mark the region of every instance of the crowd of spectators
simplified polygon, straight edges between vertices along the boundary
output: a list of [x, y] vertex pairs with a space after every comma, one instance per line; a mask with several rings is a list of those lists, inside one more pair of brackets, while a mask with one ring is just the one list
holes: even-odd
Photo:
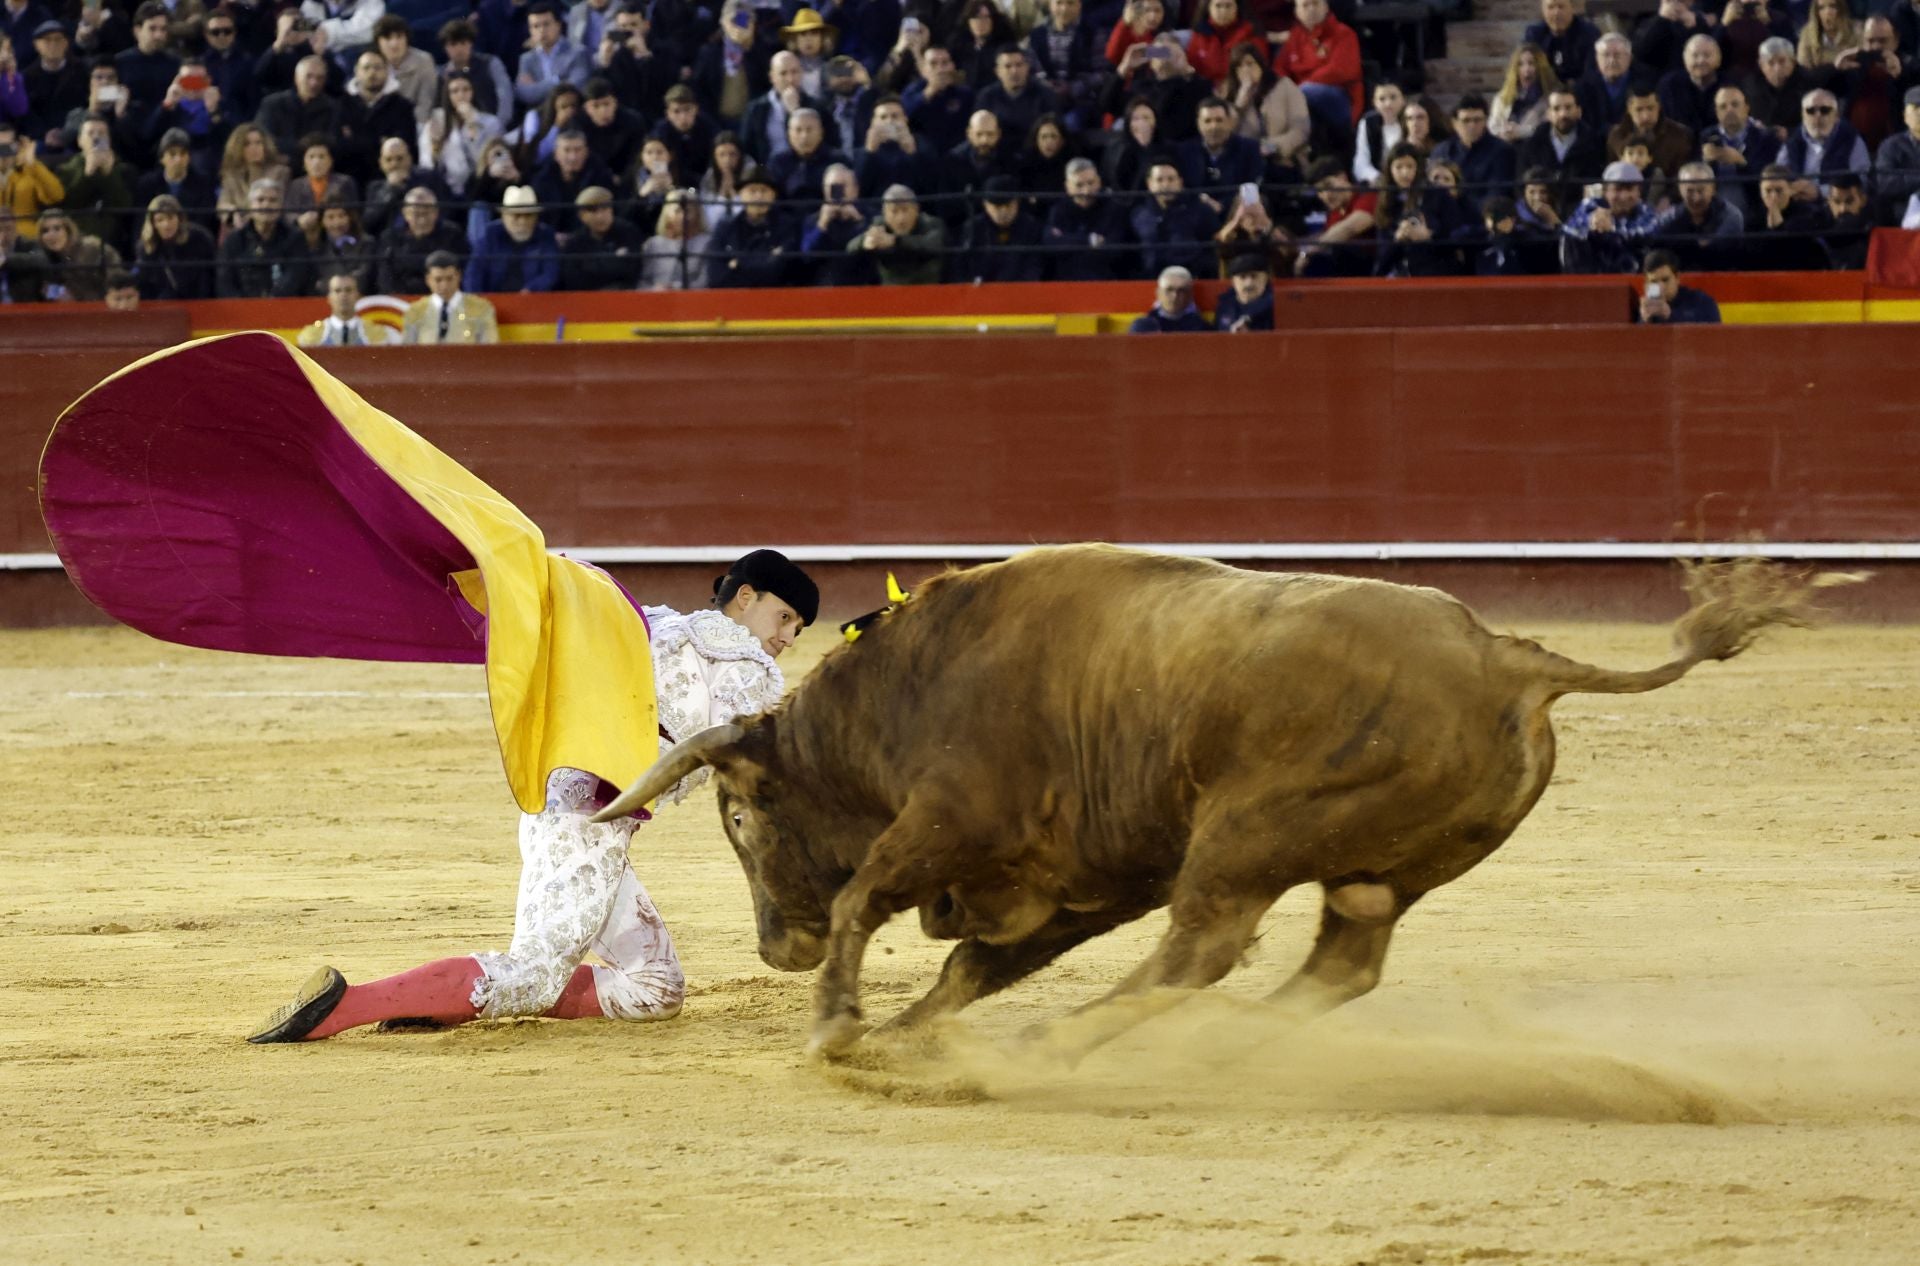
[[104, 298], [112, 288], [150, 298], [340, 296], [346, 292], [427, 295], [430, 260], [452, 258], [464, 293], [1136, 278], [1321, 275], [1446, 275], [1636, 271], [1659, 248], [1687, 269], [1860, 267], [1872, 225], [1920, 225], [1920, 0], [1862, 14], [1835, 0], [1727, 0], [1723, 8], [1665, 0], [1629, 34], [1604, 33], [1565, 0], [1545, 0], [1498, 83], [1442, 107], [1412, 78], [1379, 72], [1355, 28], [1320, 0], [683, 0], [480, 0], [474, 7], [409, 0], [0, 0], [0, 302]]

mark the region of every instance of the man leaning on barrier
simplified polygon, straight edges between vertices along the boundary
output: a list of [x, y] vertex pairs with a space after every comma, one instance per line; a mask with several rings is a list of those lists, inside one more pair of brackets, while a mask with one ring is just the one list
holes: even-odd
[[1131, 323], [1128, 332], [1132, 334], [1207, 332], [1213, 328], [1200, 313], [1194, 299], [1194, 277], [1188, 269], [1176, 266], [1165, 269], [1157, 280], [1155, 305]]

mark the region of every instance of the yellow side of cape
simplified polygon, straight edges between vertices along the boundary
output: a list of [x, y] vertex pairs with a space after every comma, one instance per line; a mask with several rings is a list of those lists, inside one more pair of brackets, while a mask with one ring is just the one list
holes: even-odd
[[463, 593], [488, 618], [486, 668], [491, 712], [508, 782], [517, 805], [529, 813], [544, 806], [547, 774], [558, 766], [587, 770], [620, 787], [631, 785], [658, 756], [658, 728], [651, 653], [644, 621], [612, 578], [596, 569], [547, 553], [541, 530], [500, 494], [401, 423], [369, 404], [300, 350], [287, 347], [316, 393], [365, 452], [472, 554], [481, 578], [478, 592], [468, 572], [457, 578]]

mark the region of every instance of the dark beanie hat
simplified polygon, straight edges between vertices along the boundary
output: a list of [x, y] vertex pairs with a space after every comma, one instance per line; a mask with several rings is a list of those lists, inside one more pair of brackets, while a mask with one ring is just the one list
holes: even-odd
[[735, 561], [726, 573], [715, 579], [714, 590], [716, 597], [728, 581], [732, 580], [775, 595], [794, 609], [808, 627], [815, 623], [818, 612], [819, 597], [816, 584], [806, 573], [779, 552], [771, 549], [760, 549], [752, 552]]

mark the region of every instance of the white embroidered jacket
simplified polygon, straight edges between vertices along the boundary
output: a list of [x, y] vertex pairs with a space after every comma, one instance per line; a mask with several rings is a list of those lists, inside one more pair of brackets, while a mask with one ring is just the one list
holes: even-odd
[[[715, 609], [704, 609], [684, 614], [663, 606], [647, 606], [642, 609], [650, 627], [659, 723], [664, 730], [663, 744], [681, 742], [703, 729], [771, 708], [784, 694], [784, 675], [751, 631]], [[705, 782], [711, 770], [701, 767], [659, 797], [659, 805], [679, 803]]]

